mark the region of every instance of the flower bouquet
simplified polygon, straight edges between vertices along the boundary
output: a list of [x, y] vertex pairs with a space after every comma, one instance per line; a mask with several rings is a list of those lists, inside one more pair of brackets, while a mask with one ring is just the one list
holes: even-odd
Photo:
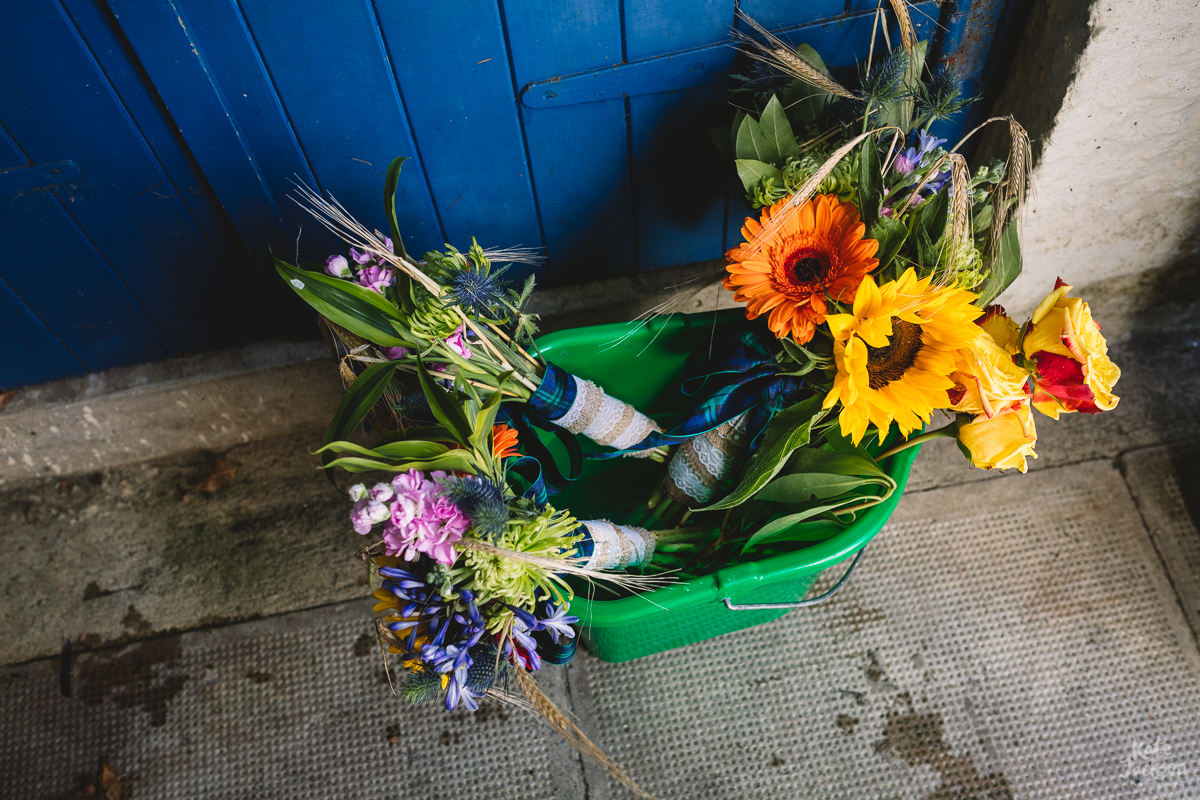
[[[741, 86], [732, 131], [717, 131], [716, 140], [733, 158], [750, 207], [762, 210], [742, 226], [743, 241], [726, 254], [724, 285], [745, 308], [746, 322], [695, 353], [682, 385], [698, 400], [687, 416], [701, 432], [678, 445], [660, 485], [633, 520], [647, 526], [706, 525], [718, 532], [713, 542], [673, 546], [660, 560], [699, 574], [736, 561], [769, 544], [804, 546], [888, 498], [897, 486], [879, 465], [898, 451], [938, 437], [955, 438], [973, 466], [1026, 471], [1037, 438], [1032, 408], [1055, 419], [1067, 412], [1099, 413], [1116, 406], [1112, 388], [1120, 374], [1088, 307], [1062, 280], [1021, 327], [993, 302], [1022, 271], [1017, 218], [1026, 189], [1030, 153], [1027, 134], [1011, 116], [986, 121], [1006, 123], [1012, 142], [1006, 163], [994, 159], [971, 174], [959, 149], [982, 125], [949, 149], [927, 127], [962, 110], [969, 103], [951, 67], [929, 72], [902, 0], [893, 1], [902, 39], [893, 50], [860, 66], [852, 89], [836, 81], [812, 47], [788, 45], [742, 14], [755, 36], [741, 36], [753, 68]], [[948, 425], [919, 435], [936, 410], [951, 415]], [[725, 511], [719, 522], [692, 513]]]

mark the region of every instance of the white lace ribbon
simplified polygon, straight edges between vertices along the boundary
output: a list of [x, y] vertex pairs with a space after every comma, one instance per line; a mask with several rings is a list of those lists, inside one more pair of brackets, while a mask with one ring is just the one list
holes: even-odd
[[591, 556], [581, 566], [588, 570], [619, 569], [646, 564], [651, 560], [655, 547], [655, 539], [651, 532], [641, 528], [620, 525], [604, 520], [586, 520], [579, 523], [587, 529], [593, 545]]
[[662, 430], [657, 424], [632, 406], [606, 394], [604, 390], [593, 382], [570, 375], [570, 380], [574, 381], [576, 390], [574, 402], [563, 415], [550, 420], [573, 433], [581, 434], [600, 444], [623, 450], [639, 443], [653, 431]]

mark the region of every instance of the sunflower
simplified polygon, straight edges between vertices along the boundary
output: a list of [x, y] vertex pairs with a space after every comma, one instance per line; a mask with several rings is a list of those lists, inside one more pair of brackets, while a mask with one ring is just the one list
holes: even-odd
[[787, 198], [764, 210], [759, 221], [747, 218], [741, 232], [746, 241], [726, 254], [728, 275], [723, 283], [725, 288], [734, 291], [736, 301], [747, 303], [747, 319], [754, 319], [769, 311], [768, 326], [778, 338], [791, 337], [801, 345], [811, 340], [816, 326], [826, 317], [828, 298], [839, 300], [853, 297], [864, 275], [878, 266], [876, 240], [864, 238], [865, 227], [854, 204], [839, 201], [836, 195], [818, 195], [797, 210], [767, 242], [755, 241], [773, 216], [782, 212]]
[[882, 441], [894, 420], [905, 437], [929, 419], [933, 409], [951, 406], [948, 391], [956, 386], [950, 375], [956, 370], [957, 350], [967, 346], [980, 332], [974, 321], [983, 311], [971, 303], [977, 296], [960, 288], [932, 286], [930, 276], [919, 280], [911, 267], [897, 280], [878, 287], [870, 275], [863, 278], [855, 296], [852, 314], [829, 315], [827, 322], [835, 340], [834, 355], [837, 371], [834, 383], [823, 404], [828, 409], [838, 402], [842, 404], [839, 420], [842, 433], [858, 444], [872, 422], [878, 427]]

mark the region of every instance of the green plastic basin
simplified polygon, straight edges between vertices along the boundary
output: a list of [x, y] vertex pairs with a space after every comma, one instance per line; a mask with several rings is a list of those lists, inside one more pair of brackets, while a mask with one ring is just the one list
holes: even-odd
[[[865, 511], [856, 521], [829, 538], [799, 550], [757, 558], [702, 577], [678, 581], [645, 594], [609, 599], [579, 593], [570, 605], [570, 613], [580, 618], [581, 635], [591, 652], [604, 661], [621, 662], [693, 643], [779, 618], [788, 610], [731, 611], [723, 604], [791, 602], [802, 598], [821, 571], [858, 553], [886, 523], [900, 497], [919, 447], [912, 447], [891, 458], [885, 468], [899, 486], [888, 500]], [[693, 401], [677, 390], [688, 355], [697, 347], [707, 347], [711, 336], [744, 319], [741, 309], [718, 312], [715, 325], [712, 314], [680, 315], [656, 320], [621, 341], [632, 327], [622, 323], [559, 331], [539, 338], [539, 347], [550, 360], [569, 372], [600, 384], [605, 391], [668, 424]], [[641, 505], [661, 480], [665, 466], [643, 459], [623, 458], [604, 461], [586, 461], [581, 478], [564, 492], [551, 498], [553, 505], [569, 509], [578, 519], [608, 519], [620, 523]], [[584, 441], [585, 450], [596, 445]]]

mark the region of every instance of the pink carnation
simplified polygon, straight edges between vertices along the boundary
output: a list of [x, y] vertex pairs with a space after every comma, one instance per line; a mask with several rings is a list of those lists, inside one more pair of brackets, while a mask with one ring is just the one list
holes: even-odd
[[389, 555], [402, 555], [408, 561], [416, 560], [420, 554], [426, 554], [443, 564], [452, 564], [457, 557], [452, 544], [459, 540], [470, 526], [470, 519], [442, 494], [441, 481], [448, 477], [446, 472], [434, 471], [427, 476], [416, 469], [393, 478], [392, 485], [395, 495], [390, 507], [391, 515], [383, 530], [383, 538]]

